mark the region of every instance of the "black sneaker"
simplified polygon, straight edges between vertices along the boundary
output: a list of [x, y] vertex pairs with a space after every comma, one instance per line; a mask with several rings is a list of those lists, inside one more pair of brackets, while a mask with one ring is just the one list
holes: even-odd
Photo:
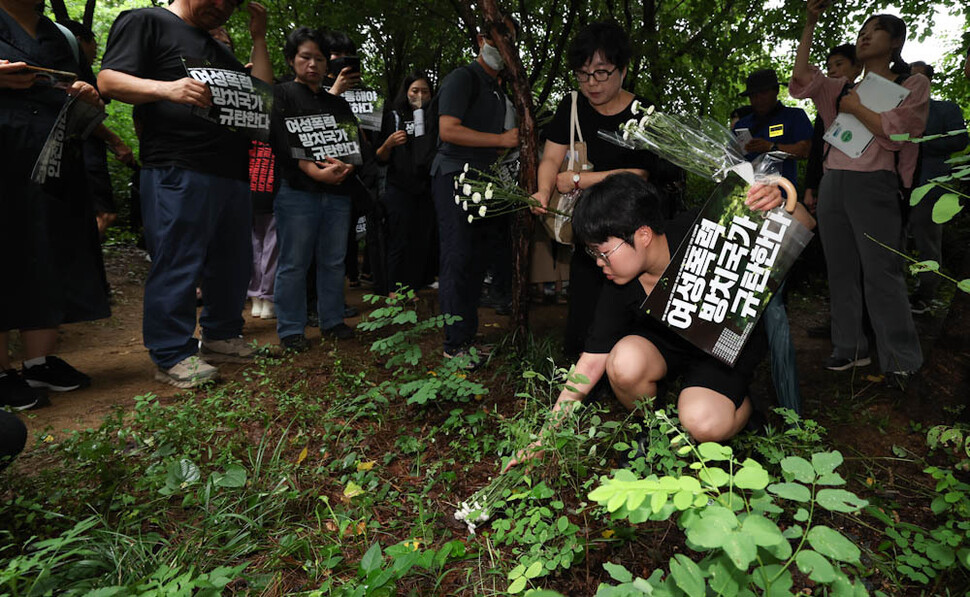
[[309, 342], [303, 334], [293, 334], [280, 339], [280, 345], [284, 350], [299, 353], [305, 352], [311, 348], [311, 346]]
[[336, 325], [321, 331], [322, 336], [327, 337], [333, 337], [343, 341], [354, 337], [354, 332], [350, 327], [343, 323], [340, 323]]
[[40, 405], [40, 397], [35, 390], [30, 387], [17, 370], [12, 369], [0, 372], [0, 406], [6, 406], [15, 411], [24, 410], [34, 408]]
[[833, 371], [844, 371], [856, 367], [869, 366], [872, 360], [867, 356], [858, 357], [854, 359], [837, 357], [833, 355], [828, 357], [824, 364], [824, 368]]
[[77, 370], [56, 356], [47, 356], [44, 364], [28, 367], [24, 366], [22, 374], [27, 383], [33, 388], [44, 388], [58, 392], [64, 392], [87, 387], [91, 385], [91, 378]]
[[894, 372], [886, 372], [884, 375], [884, 384], [890, 389], [905, 392], [913, 376], [914, 372], [906, 371], [896, 371]]

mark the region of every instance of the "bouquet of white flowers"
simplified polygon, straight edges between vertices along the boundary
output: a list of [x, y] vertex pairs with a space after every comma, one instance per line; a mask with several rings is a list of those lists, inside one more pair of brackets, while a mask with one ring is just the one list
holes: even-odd
[[[465, 164], [463, 171], [455, 180], [455, 204], [461, 206], [464, 211], [468, 212], [468, 222], [470, 223], [477, 219], [502, 215], [538, 206], [539, 202], [513, 183], [507, 177], [474, 169]], [[547, 211], [568, 217], [570, 216], [547, 208]]]

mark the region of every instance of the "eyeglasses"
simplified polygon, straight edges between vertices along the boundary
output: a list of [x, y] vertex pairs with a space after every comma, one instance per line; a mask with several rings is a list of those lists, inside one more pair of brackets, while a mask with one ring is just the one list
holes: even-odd
[[595, 261], [601, 259], [607, 267], [611, 267], [609, 257], [619, 249], [625, 242], [621, 239], [619, 243], [607, 252], [601, 252], [587, 245], [585, 248], [586, 253]]
[[619, 67], [615, 67], [611, 70], [599, 69], [592, 72], [589, 72], [581, 70], [575, 70], [574, 74], [578, 82], [583, 83], [589, 82], [590, 77], [599, 82], [605, 82], [611, 75], [617, 71]]

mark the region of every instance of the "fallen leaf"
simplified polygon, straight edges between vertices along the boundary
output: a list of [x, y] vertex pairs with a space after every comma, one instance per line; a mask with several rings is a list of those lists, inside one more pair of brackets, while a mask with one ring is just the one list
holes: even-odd
[[603, 537], [608, 539], [614, 536], [615, 532], [611, 529], [607, 529], [602, 532]]
[[883, 381], [885, 376], [881, 375], [872, 375], [870, 374], [865, 376], [865, 380], [874, 383], [879, 383]]
[[376, 462], [374, 461], [369, 461], [367, 462], [357, 462], [356, 468], [358, 472], [367, 471], [371, 470], [375, 466]]
[[302, 463], [306, 458], [308, 454], [308, 449], [305, 445], [298, 456], [296, 463], [298, 465]]
[[344, 489], [343, 494], [346, 498], [351, 498], [356, 497], [362, 495], [366, 492], [361, 486], [351, 480]]

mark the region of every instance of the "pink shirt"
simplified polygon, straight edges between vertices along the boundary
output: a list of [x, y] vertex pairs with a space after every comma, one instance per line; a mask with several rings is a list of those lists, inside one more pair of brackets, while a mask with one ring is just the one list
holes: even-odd
[[[912, 137], [918, 137], [924, 133], [929, 107], [929, 80], [920, 73], [909, 77], [901, 84], [911, 91], [898, 108], [880, 113], [882, 133], [876, 133], [874, 140], [860, 157], [852, 158], [833, 146], [829, 151], [823, 165], [825, 169], [845, 170], [867, 172], [882, 170], [895, 171], [895, 152], [899, 153], [899, 174], [905, 187], [911, 187], [918, 154], [918, 146], [912, 143], [891, 141], [889, 137], [895, 134], [907, 133]], [[836, 101], [847, 81], [845, 78], [831, 78], [824, 76], [817, 67], [812, 66], [812, 80], [806, 85], [800, 85], [793, 77], [790, 82], [789, 93], [797, 99], [812, 98], [827, 130], [836, 116]]]

